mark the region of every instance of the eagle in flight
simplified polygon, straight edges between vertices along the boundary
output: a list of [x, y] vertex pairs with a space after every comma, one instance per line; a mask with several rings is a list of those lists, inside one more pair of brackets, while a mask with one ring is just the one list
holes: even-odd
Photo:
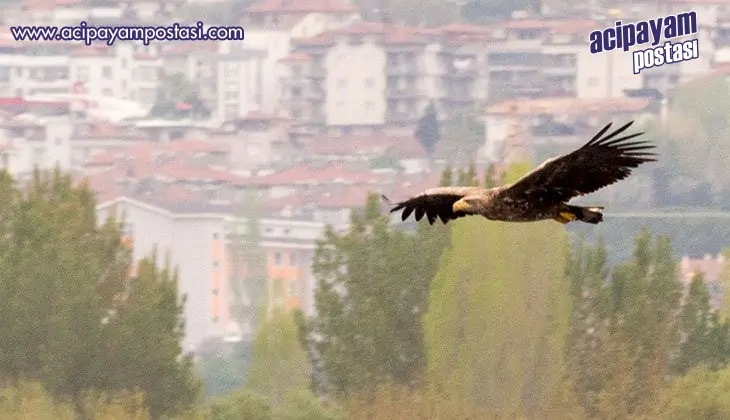
[[402, 221], [406, 220], [412, 213], [419, 222], [425, 215], [432, 226], [438, 218], [445, 224], [452, 220], [469, 215], [480, 215], [491, 220], [513, 222], [530, 222], [552, 219], [564, 224], [575, 220], [596, 225], [603, 220], [602, 207], [592, 206], [585, 207], [567, 204], [572, 198], [588, 194], [628, 177], [633, 169], [643, 163], [656, 161], [655, 154], [647, 151], [656, 147], [647, 141], [629, 141], [645, 133], [641, 132], [620, 136], [634, 123], [632, 121], [607, 135], [612, 123], [608, 124], [587, 143], [573, 152], [549, 159], [514, 183], [490, 189], [478, 187], [442, 187], [430, 189], [417, 196], [396, 204], [390, 213], [402, 210]]

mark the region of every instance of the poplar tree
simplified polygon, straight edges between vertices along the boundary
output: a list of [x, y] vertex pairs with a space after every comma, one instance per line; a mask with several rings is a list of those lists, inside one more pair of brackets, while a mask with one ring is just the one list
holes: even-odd
[[605, 264], [605, 249], [582, 249], [569, 260], [568, 275], [571, 282], [574, 312], [568, 351], [575, 390], [586, 413], [592, 417], [624, 418], [650, 414], [654, 403], [664, 387], [666, 377], [670, 373], [671, 355], [676, 349], [679, 339], [679, 329], [676, 321], [680, 308], [681, 287], [669, 240], [663, 237], [654, 241], [645, 231], [636, 237], [633, 259], [608, 271]]
[[[562, 279], [565, 259], [566, 235], [563, 226], [551, 221], [526, 224], [491, 222], [475, 217], [457, 220], [451, 227], [451, 245], [445, 251], [431, 287], [429, 309], [424, 321], [427, 347], [429, 383], [447, 398], [474, 407], [489, 407], [499, 416], [510, 416], [544, 411], [561, 379], [563, 344], [568, 325], [568, 286]], [[507, 181], [514, 181], [529, 170], [530, 163], [514, 164], [507, 173]], [[472, 180], [474, 175], [468, 173], [461, 176], [463, 181]]]
[[253, 363], [246, 381], [245, 388], [265, 398], [272, 407], [281, 407], [288, 398], [299, 392], [308, 390], [309, 383], [310, 367], [306, 351], [301, 347], [298, 335], [297, 327], [292, 315], [285, 312], [281, 309], [274, 308], [267, 319], [263, 321], [258, 329], [253, 351]]

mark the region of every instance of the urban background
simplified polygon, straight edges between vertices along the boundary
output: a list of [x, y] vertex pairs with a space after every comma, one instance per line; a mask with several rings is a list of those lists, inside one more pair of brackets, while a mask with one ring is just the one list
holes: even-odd
[[[0, 17], [0, 244], [0, 419], [455, 419], [520, 418], [685, 419], [730, 418], [730, 323], [730, 266], [725, 249], [730, 241], [730, 0], [676, 0], [656, 2], [538, 0], [228, 0], [1, 0]], [[389, 216], [378, 195], [400, 200], [437, 185], [493, 185], [514, 180], [544, 159], [578, 147], [609, 122], [631, 121], [659, 146], [660, 161], [638, 169], [630, 179], [591, 196], [590, 203], [607, 206], [606, 221], [598, 226], [562, 226], [553, 222], [512, 225], [475, 219], [434, 227]], [[692, 10], [698, 15], [700, 59], [633, 72], [631, 52], [589, 53], [588, 34], [595, 29]], [[13, 41], [8, 28], [13, 25], [168, 25], [201, 21], [208, 25], [242, 25], [246, 41], [99, 44]]]

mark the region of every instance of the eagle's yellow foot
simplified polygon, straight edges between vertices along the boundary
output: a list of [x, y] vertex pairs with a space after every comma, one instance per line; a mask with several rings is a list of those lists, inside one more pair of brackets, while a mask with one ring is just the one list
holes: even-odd
[[560, 212], [556, 218], [554, 219], [557, 221], [564, 224], [577, 220], [577, 216], [572, 213], [568, 212]]

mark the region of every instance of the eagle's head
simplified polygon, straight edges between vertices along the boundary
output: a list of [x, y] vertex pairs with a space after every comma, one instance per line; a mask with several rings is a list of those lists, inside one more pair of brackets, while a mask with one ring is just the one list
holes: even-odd
[[458, 212], [470, 214], [476, 212], [478, 199], [469, 197], [465, 197], [453, 203], [452, 210], [454, 213], [458, 213]]

